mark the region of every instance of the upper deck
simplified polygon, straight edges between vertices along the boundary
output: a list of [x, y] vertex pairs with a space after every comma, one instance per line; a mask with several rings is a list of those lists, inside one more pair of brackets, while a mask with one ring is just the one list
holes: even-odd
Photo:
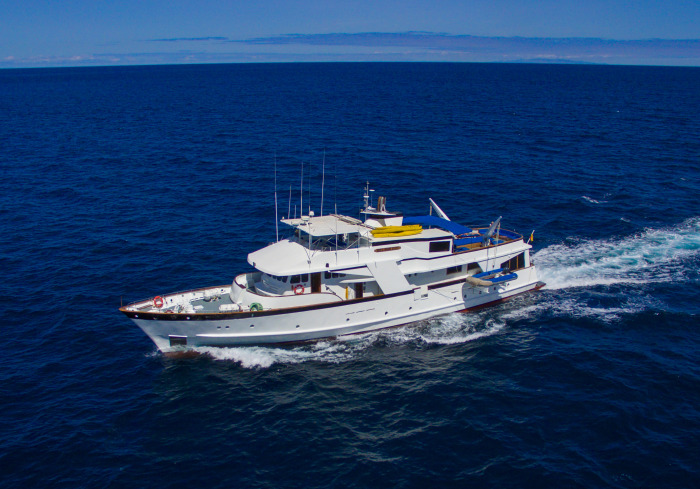
[[[502, 246], [522, 239], [522, 235], [509, 230], [500, 230], [486, 244], [483, 240], [483, 234], [489, 226], [471, 228], [433, 216], [411, 217], [404, 218], [404, 222], [421, 221], [429, 225], [417, 234], [379, 238], [372, 235], [373, 226], [348, 216], [336, 215], [281, 220], [294, 229], [291, 238], [281, 240], [248, 255], [248, 262], [257, 269], [268, 274], [284, 276], [361, 266], [367, 263], [392, 259], [397, 261], [415, 258], [420, 259], [432, 258], [497, 246]], [[461, 230], [469, 233], [457, 234]]]

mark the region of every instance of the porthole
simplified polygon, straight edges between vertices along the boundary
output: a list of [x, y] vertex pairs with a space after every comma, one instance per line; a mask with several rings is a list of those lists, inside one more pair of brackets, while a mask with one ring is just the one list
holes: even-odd
[[224, 327], [227, 329], [229, 329], [229, 326]]
[[217, 329], [221, 329], [221, 326], [217, 326]]
[[296, 325], [297, 330], [300, 326], [301, 325]]
[[385, 315], [389, 314], [388, 313], [388, 312], [389, 311], [385, 312]]
[[346, 321], [349, 321], [349, 318], [346, 318]]
[[410, 309], [408, 310], [412, 310], [412, 306], [408, 308]]
[[250, 325], [250, 328], [254, 328], [254, 325]]

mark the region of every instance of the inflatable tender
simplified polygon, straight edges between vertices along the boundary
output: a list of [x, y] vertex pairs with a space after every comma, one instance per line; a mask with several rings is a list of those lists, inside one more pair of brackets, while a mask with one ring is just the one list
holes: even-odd
[[[500, 268], [492, 271], [481, 273], [466, 277], [466, 282], [473, 286], [486, 287], [499, 283], [511, 281], [517, 279], [518, 277], [516, 273], [508, 273], [509, 269]], [[504, 274], [500, 276], [495, 276], [499, 274]]]

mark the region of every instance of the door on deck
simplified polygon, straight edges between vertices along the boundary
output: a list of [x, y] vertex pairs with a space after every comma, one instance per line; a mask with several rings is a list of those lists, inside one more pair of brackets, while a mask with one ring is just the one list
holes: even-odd
[[311, 276], [311, 292], [314, 293], [320, 293], [321, 291], [321, 274], [320, 272], [318, 273], [312, 273]]
[[356, 283], [355, 286], [355, 298], [362, 298], [363, 296], [364, 287], [362, 286], [365, 284], [361, 283]]

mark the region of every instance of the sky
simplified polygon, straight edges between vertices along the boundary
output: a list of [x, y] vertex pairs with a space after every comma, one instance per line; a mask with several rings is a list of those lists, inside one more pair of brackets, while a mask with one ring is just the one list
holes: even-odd
[[263, 0], [246, 1], [210, 0], [29, 0], [17, 1], [1, 0], [0, 5], [0, 68], [169, 63], [323, 61], [503, 61], [681, 65], [700, 66], [700, 1], [612, 0], [560, 1], [500, 0], [361, 0], [357, 1]]

